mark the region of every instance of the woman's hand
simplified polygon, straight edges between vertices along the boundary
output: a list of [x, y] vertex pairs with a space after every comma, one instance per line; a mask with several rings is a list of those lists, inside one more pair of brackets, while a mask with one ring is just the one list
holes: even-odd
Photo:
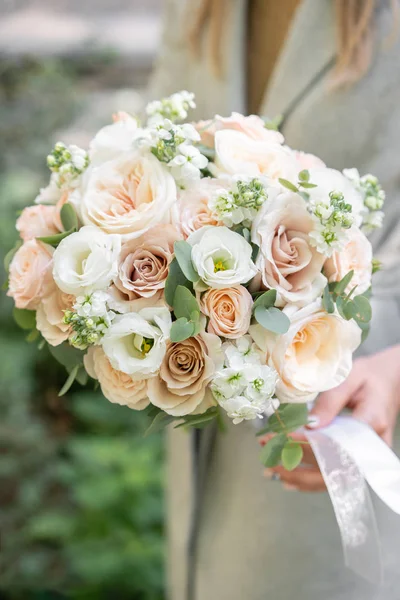
[[[397, 416], [400, 409], [400, 344], [371, 356], [357, 359], [349, 376], [345, 382], [336, 388], [320, 395], [310, 415], [313, 420], [307, 427], [315, 429], [326, 426], [345, 408], [351, 409], [353, 417], [370, 425], [385, 442], [391, 445]], [[310, 445], [303, 444], [304, 456], [302, 464], [291, 472], [286, 470], [281, 466], [265, 470], [266, 477], [278, 476], [286, 489], [306, 491], [324, 491], [326, 487]], [[295, 433], [291, 435], [295, 440], [306, 441], [305, 435]], [[264, 445], [271, 435], [260, 438], [260, 443]]]

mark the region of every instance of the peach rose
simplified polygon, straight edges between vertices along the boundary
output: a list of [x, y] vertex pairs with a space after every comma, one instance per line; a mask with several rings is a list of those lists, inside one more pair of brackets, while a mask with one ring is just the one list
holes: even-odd
[[12, 297], [17, 308], [24, 309], [35, 310], [38, 306], [48, 284], [51, 280], [51, 271], [53, 250], [51, 246], [47, 245], [36, 240], [32, 239], [25, 242], [18, 250], [11, 261], [9, 273], [9, 288], [7, 295]]
[[275, 368], [279, 376], [275, 395], [281, 402], [298, 403], [311, 402], [321, 392], [337, 387], [348, 377], [352, 366], [352, 355], [361, 342], [361, 331], [354, 321], [346, 321], [337, 314], [328, 314], [322, 307], [321, 300], [319, 299], [305, 307], [298, 309], [294, 306], [286, 306], [282, 311], [290, 318], [291, 324], [287, 334], [279, 335], [268, 332], [259, 325], [252, 325], [249, 330], [254, 340], [266, 354], [268, 365]]
[[320, 296], [327, 280], [321, 272], [325, 259], [323, 255], [310, 245], [309, 232], [314, 229], [314, 224], [304, 202], [297, 194], [290, 192], [278, 192], [274, 199], [262, 207], [253, 223], [252, 232], [252, 241], [260, 246], [256, 264], [261, 274], [261, 280], [264, 288], [276, 288], [278, 296], [278, 305], [283, 305], [288, 302], [303, 306]]
[[253, 177], [264, 175], [273, 180], [282, 178], [297, 182], [298, 164], [291, 150], [277, 143], [263, 140], [255, 140], [240, 132], [229, 130], [216, 131], [215, 138], [215, 163], [213, 167], [215, 174], [247, 175]]
[[221, 189], [225, 189], [224, 183], [217, 179], [209, 178], [203, 178], [180, 193], [178, 200], [178, 209], [177, 214], [174, 220], [181, 228], [185, 238], [195, 231], [206, 225], [217, 226], [221, 225], [209, 207], [209, 203], [212, 195]]
[[76, 298], [72, 295], [63, 293], [54, 282], [46, 286], [46, 291], [37, 309], [36, 318], [36, 326], [46, 341], [52, 346], [56, 346], [67, 340], [71, 332], [70, 326], [63, 323], [64, 311], [72, 308]]
[[277, 131], [269, 130], [265, 127], [264, 121], [258, 116], [254, 115], [244, 116], [236, 112], [232, 112], [231, 116], [225, 118], [217, 115], [212, 119], [205, 121], [200, 121], [194, 125], [201, 137], [201, 142], [208, 147], [214, 147], [214, 138], [217, 131], [228, 129], [238, 131], [245, 134], [250, 138], [256, 140], [260, 140], [282, 144], [284, 140], [283, 135]]
[[[176, 202], [176, 188], [174, 179], [168, 169], [151, 154], [143, 156], [139, 153], [132, 151], [123, 154], [117, 158], [92, 169], [87, 173], [86, 182], [86, 190], [83, 194], [80, 204], [80, 212], [82, 220], [85, 225], [94, 225], [105, 233], [121, 235], [123, 240], [127, 240], [138, 237], [157, 224], [170, 222], [170, 213], [173, 206]], [[125, 123], [121, 121], [114, 125]]]
[[351, 228], [348, 233], [348, 241], [343, 249], [339, 252], [334, 252], [324, 265], [324, 272], [327, 277], [329, 282], [336, 282], [341, 280], [349, 271], [353, 270], [354, 274], [348, 286], [345, 290], [347, 294], [357, 284], [355, 294], [363, 294], [371, 286], [372, 268], [372, 248], [371, 244], [364, 234], [357, 228]]
[[220, 339], [215, 335], [203, 332], [196, 336], [177, 343], [168, 342], [166, 352], [158, 374], [154, 377], [148, 380], [148, 394], [151, 403], [173, 416], [181, 416], [204, 411], [215, 403], [212, 395], [207, 386], [222, 360], [221, 343]]
[[222, 337], [233, 339], [239, 338], [247, 333], [250, 324], [251, 314], [251, 309], [253, 302], [251, 295], [245, 287], [239, 285], [236, 287], [221, 289], [210, 289], [202, 296], [201, 303], [202, 312], [209, 317], [208, 331]]
[[140, 237], [126, 242], [122, 246], [119, 260], [118, 275], [114, 282], [116, 287], [134, 309], [134, 301], [143, 298], [153, 298], [152, 304], [162, 296], [169, 270], [169, 266], [174, 254], [174, 243], [181, 237], [173, 225], [155, 226]]
[[34, 206], [30, 206], [24, 209], [17, 221], [16, 228], [19, 232], [22, 239], [25, 241], [36, 238], [58, 234], [60, 231], [56, 224], [57, 209], [56, 206], [46, 205], [36, 205]]
[[103, 394], [109, 401], [124, 406], [137, 410], [142, 410], [148, 406], [149, 402], [147, 395], [147, 385], [146, 381], [140, 380], [134, 380], [128, 375], [113, 368], [103, 350], [100, 346], [95, 346], [90, 348], [84, 358], [84, 365], [86, 370], [91, 377], [98, 380]]

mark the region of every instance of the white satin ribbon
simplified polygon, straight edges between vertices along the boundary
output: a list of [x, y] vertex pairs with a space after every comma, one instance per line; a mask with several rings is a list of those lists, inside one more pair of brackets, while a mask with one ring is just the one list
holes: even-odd
[[329, 426], [319, 430], [305, 430], [304, 432], [311, 445], [327, 487], [333, 506], [340, 531], [343, 547], [346, 565], [361, 576], [374, 583], [380, 583], [382, 579], [382, 565], [380, 543], [374, 510], [367, 483], [377, 495], [391, 510], [400, 515], [400, 461], [394, 453], [369, 426], [350, 417], [340, 415]]

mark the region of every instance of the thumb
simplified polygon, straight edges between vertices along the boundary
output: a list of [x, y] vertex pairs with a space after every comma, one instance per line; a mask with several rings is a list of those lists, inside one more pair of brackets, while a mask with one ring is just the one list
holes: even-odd
[[310, 413], [310, 422], [306, 427], [315, 429], [326, 426], [336, 417], [349, 402], [353, 396], [361, 386], [363, 382], [362, 377], [358, 369], [353, 369], [348, 378], [340, 385], [333, 389], [320, 394], [313, 408]]

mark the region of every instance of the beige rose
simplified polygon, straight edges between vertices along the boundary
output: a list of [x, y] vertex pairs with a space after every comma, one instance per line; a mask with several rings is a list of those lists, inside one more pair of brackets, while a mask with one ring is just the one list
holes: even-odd
[[220, 180], [212, 178], [203, 178], [180, 193], [178, 200], [178, 210], [174, 220], [181, 229], [186, 239], [190, 234], [204, 226], [217, 226], [221, 225], [209, 207], [209, 203], [213, 194], [225, 188], [223, 184]]
[[266, 288], [276, 288], [278, 296], [278, 304], [283, 306], [286, 302], [304, 305], [312, 301], [321, 294], [326, 284], [326, 280], [321, 271], [326, 258], [310, 245], [309, 234], [314, 227], [312, 219], [308, 212], [304, 202], [297, 194], [290, 192], [278, 192], [276, 197], [262, 207], [253, 223], [252, 232], [252, 241], [260, 246], [260, 251], [256, 263], [261, 275], [262, 284]]
[[36, 326], [46, 341], [52, 346], [56, 346], [67, 340], [71, 332], [71, 327], [63, 323], [64, 311], [72, 308], [76, 299], [75, 296], [62, 292], [53, 281], [52, 283], [47, 286], [45, 293], [37, 309], [36, 318]]
[[353, 270], [354, 274], [345, 292], [348, 293], [353, 287], [357, 285], [355, 292], [357, 294], [362, 294], [370, 287], [372, 274], [372, 248], [371, 244], [364, 234], [357, 228], [352, 228], [348, 233], [349, 238], [344, 248], [339, 252], [334, 252], [324, 265], [324, 272], [327, 277], [329, 282], [335, 282], [339, 281], [348, 273]]
[[46, 205], [36, 205], [34, 206], [30, 206], [24, 209], [17, 221], [16, 227], [20, 234], [21, 238], [25, 241], [39, 237], [54, 235], [60, 232], [56, 224], [57, 210], [56, 206]]
[[152, 298], [152, 304], [162, 297], [163, 291], [171, 262], [174, 254], [174, 243], [181, 237], [173, 225], [156, 226], [138, 238], [129, 241], [122, 245], [119, 262], [118, 275], [114, 282], [116, 287], [129, 303], [133, 311], [135, 307], [134, 301], [143, 298]]
[[147, 386], [146, 381], [140, 380], [134, 380], [128, 375], [113, 368], [103, 350], [100, 346], [90, 347], [84, 358], [84, 365], [86, 370], [91, 377], [98, 380], [103, 394], [109, 401], [121, 405], [137, 410], [142, 410], [148, 406], [149, 402], [147, 395]]
[[200, 121], [194, 125], [201, 137], [201, 142], [208, 147], [214, 147], [215, 132], [226, 129], [238, 131], [245, 134], [250, 138], [256, 140], [262, 140], [282, 144], [284, 139], [281, 133], [266, 128], [263, 120], [258, 116], [254, 115], [244, 116], [236, 112], [232, 112], [231, 116], [225, 118], [218, 115], [207, 121]]
[[42, 243], [36, 240], [28, 240], [20, 247], [11, 261], [9, 273], [9, 288], [7, 295], [13, 298], [17, 308], [24, 309], [35, 310], [38, 306], [48, 284], [51, 280], [51, 271], [53, 250], [51, 246]]
[[250, 324], [251, 314], [251, 309], [253, 302], [251, 295], [245, 287], [239, 285], [235, 287], [222, 289], [210, 289], [202, 296], [201, 303], [202, 312], [209, 317], [208, 331], [222, 337], [233, 339], [239, 338], [247, 333]]
[[209, 407], [215, 404], [213, 397], [207, 386], [221, 360], [221, 341], [217, 336], [207, 333], [201, 333], [196, 336], [177, 343], [168, 342], [166, 352], [158, 374], [154, 377], [148, 380], [148, 395], [151, 403], [173, 416], [183, 416], [189, 414], [206, 411]]
[[279, 378], [276, 390], [276, 396], [281, 402], [302, 403], [314, 400], [318, 393], [337, 387], [348, 377], [352, 366], [352, 355], [361, 342], [361, 331], [354, 321], [346, 321], [337, 314], [328, 314], [322, 307], [320, 298], [307, 306], [300, 309], [289, 305], [282, 310], [291, 320], [290, 328], [286, 334], [278, 335], [268, 332], [259, 325], [251, 325], [250, 333], [255, 341], [266, 354], [268, 364], [278, 372]]

